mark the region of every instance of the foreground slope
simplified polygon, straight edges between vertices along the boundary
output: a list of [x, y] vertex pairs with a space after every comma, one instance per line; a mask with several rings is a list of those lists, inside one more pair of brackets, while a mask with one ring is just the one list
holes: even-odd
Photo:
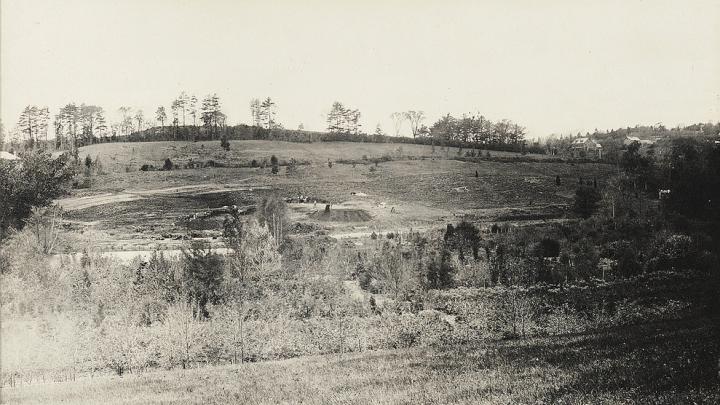
[[310, 357], [235, 366], [157, 372], [121, 377], [86, 379], [71, 383], [45, 384], [3, 389], [3, 400], [8, 403], [200, 403], [309, 403], [313, 404], [368, 403], [463, 403], [515, 404], [520, 403], [718, 403], [720, 399], [720, 382], [717, 363], [720, 352], [715, 319], [697, 318], [600, 331], [596, 333], [547, 338], [522, 339], [491, 343], [481, 347], [417, 348]]

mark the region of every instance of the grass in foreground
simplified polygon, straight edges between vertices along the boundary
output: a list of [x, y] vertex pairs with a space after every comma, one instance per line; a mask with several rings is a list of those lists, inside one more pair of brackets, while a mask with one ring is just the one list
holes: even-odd
[[148, 373], [137, 375], [3, 389], [3, 402], [12, 403], [310, 403], [465, 403], [573, 403], [720, 403], [720, 379], [718, 365], [720, 336], [713, 319], [700, 319], [644, 325], [589, 334], [549, 338], [536, 338], [494, 343], [481, 347], [422, 348], [354, 354], [320, 356], [253, 364]]

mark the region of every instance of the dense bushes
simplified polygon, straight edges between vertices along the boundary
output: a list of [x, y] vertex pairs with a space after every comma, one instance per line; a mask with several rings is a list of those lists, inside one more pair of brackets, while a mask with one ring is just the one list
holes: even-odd
[[10, 227], [21, 228], [25, 219], [29, 216], [33, 207], [41, 207], [49, 205], [53, 200], [68, 191], [71, 181], [77, 172], [77, 168], [70, 162], [70, 155], [64, 154], [54, 159], [47, 153], [40, 151], [27, 152], [20, 161], [12, 161], [0, 160], [0, 242], [4, 238]]
[[[453, 269], [447, 275], [452, 284], [466, 284], [476, 263], [486, 263], [485, 275], [494, 264], [485, 260], [485, 243], [470, 225], [456, 225], [447, 237], [429, 238], [419, 235], [401, 235], [391, 240], [377, 239], [377, 251], [366, 256], [329, 244], [301, 244], [299, 252], [288, 252], [283, 266], [269, 230], [253, 222], [228, 224], [227, 239], [234, 252], [222, 257], [198, 245], [174, 259], [160, 254], [125, 265], [91, 253], [54, 262], [32, 247], [38, 242], [28, 230], [13, 237], [12, 242], [27, 244], [25, 249], [12, 249], [10, 271], [2, 276], [2, 326], [4, 379], [13, 373], [38, 376], [52, 369], [57, 378], [68, 378], [78, 373], [108, 370], [119, 374], [157, 367], [181, 367], [283, 358], [309, 354], [333, 353], [426, 345], [450, 345], [519, 336], [563, 334], [644, 321], [677, 318], [706, 304], [694, 301], [696, 296], [710, 296], [709, 286], [703, 286], [690, 272], [670, 273], [661, 271], [630, 279], [566, 283], [562, 286], [502, 286], [491, 288], [432, 288], [432, 266], [445, 263]], [[659, 237], [658, 256], [669, 263], [682, 259], [689, 238], [676, 235]], [[540, 257], [552, 257], [558, 252], [554, 239], [542, 240], [528, 248]], [[383, 295], [359, 294], [348, 278], [353, 275]], [[474, 240], [480, 245], [477, 261], [473, 257]], [[466, 266], [459, 261], [460, 250], [466, 251]], [[33, 271], [21, 271], [28, 265]]]

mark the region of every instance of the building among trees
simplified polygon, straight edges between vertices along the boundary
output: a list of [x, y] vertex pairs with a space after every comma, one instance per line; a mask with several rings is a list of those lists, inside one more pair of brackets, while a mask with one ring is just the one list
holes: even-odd
[[602, 159], [602, 145], [598, 143], [594, 140], [590, 138], [586, 137], [581, 137], [574, 140], [571, 145], [571, 153], [573, 157], [588, 158], [593, 158]]

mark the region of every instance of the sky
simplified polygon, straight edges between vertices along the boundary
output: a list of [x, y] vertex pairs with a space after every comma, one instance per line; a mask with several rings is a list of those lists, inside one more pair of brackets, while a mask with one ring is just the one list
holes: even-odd
[[[272, 97], [277, 103], [278, 119], [286, 128], [325, 129], [325, 118], [334, 100], [361, 111], [364, 131], [373, 132], [378, 123], [387, 133], [393, 132], [389, 115], [395, 111], [424, 110], [428, 126], [444, 114], [479, 113], [492, 120], [510, 119], [526, 127], [529, 138], [658, 123], [668, 126], [720, 120], [720, 0], [652, 1], [515, 0], [485, 1], [364, 0], [360, 1], [86, 0], [0, 0], [0, 116], [6, 129], [12, 128], [25, 105], [48, 106], [53, 116], [62, 105], [72, 102], [103, 106], [110, 121], [117, 120], [119, 106], [140, 107], [149, 118], [161, 104], [169, 110], [171, 102], [182, 90], [200, 97], [217, 92], [230, 124], [251, 122], [249, 103], [252, 98]], [[402, 132], [409, 135], [407, 124]]]

